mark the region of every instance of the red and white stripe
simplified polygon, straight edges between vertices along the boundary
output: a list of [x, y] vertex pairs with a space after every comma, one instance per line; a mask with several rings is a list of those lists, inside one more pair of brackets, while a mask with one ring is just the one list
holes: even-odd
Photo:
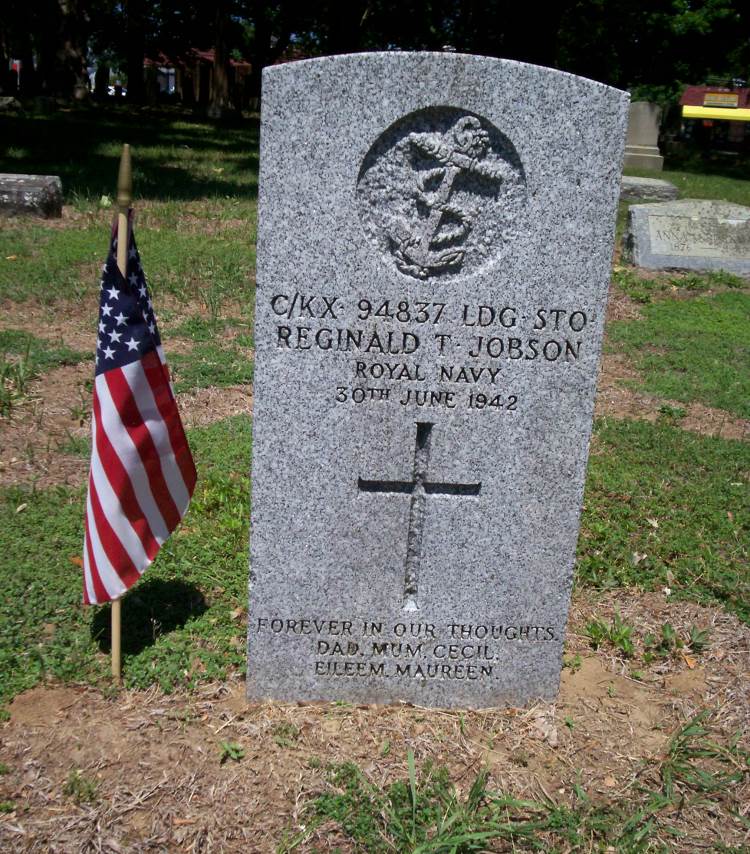
[[88, 604], [97, 604], [118, 598], [137, 581], [186, 512], [196, 481], [195, 469], [161, 354], [152, 350], [138, 361], [99, 374], [95, 379], [92, 422], [92, 454], [85, 522], [84, 554], [84, 601]]

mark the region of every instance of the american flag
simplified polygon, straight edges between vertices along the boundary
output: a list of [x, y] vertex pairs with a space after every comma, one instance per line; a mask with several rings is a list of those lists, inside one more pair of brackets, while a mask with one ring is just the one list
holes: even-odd
[[84, 553], [84, 602], [92, 605], [119, 598], [136, 582], [185, 514], [196, 482], [196, 471], [173, 395], [154, 312], [133, 234], [131, 210], [128, 231], [129, 236], [126, 276], [121, 275], [116, 262], [117, 237], [113, 231], [109, 254], [102, 270], [92, 421], [92, 453], [85, 518]]

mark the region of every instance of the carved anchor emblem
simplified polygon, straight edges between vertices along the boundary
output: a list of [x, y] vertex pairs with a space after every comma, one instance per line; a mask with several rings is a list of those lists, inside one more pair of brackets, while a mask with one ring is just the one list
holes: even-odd
[[462, 246], [471, 230], [475, 212], [450, 202], [456, 179], [461, 173], [471, 173], [494, 182], [500, 182], [504, 176], [500, 167], [485, 161], [490, 145], [489, 136], [475, 116], [464, 116], [456, 121], [451, 128], [444, 132], [422, 133], [412, 132], [404, 142], [413, 151], [440, 164], [429, 169], [416, 171], [414, 195], [420, 217], [421, 229], [415, 235], [413, 225], [400, 218], [389, 236], [396, 265], [401, 272], [423, 280], [435, 273], [452, 269], [460, 269], [466, 252]]

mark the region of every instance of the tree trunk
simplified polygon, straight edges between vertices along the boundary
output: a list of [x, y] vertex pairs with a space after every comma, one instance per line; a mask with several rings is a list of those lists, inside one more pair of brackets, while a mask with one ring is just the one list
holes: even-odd
[[126, 18], [126, 48], [127, 98], [130, 103], [142, 103], [145, 98], [144, 64], [145, 52], [145, 28], [143, 0], [125, 0]]
[[209, 117], [219, 119], [232, 109], [230, 97], [229, 80], [229, 70], [230, 60], [228, 44], [229, 10], [225, 0], [218, 0], [216, 6], [214, 36], [214, 53], [213, 72], [211, 76], [208, 112]]
[[262, 70], [268, 65], [273, 64], [286, 49], [289, 45], [292, 31], [288, 22], [283, 22], [280, 31], [275, 39], [271, 24], [264, 3], [258, 1], [254, 6], [253, 20], [255, 32], [251, 60], [251, 70], [248, 81], [249, 97], [259, 103], [261, 92]]
[[103, 101], [107, 99], [109, 92], [110, 69], [108, 65], [101, 63], [96, 67], [94, 95], [97, 100]]
[[361, 25], [367, 9], [367, 0], [334, 0], [330, 5], [328, 28], [328, 33], [325, 46], [325, 52], [330, 55], [355, 52], [360, 49], [361, 41]]

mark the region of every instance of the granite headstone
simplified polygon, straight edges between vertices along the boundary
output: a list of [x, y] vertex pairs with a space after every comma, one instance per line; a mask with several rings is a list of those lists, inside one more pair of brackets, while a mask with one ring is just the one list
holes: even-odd
[[750, 207], [714, 200], [685, 199], [678, 201], [638, 205], [632, 205], [629, 210], [627, 231], [624, 236], [625, 258], [637, 266], [652, 269], [667, 269], [709, 271], [721, 269], [745, 276], [750, 275]]
[[630, 176], [622, 176], [621, 183], [620, 199], [626, 201], [668, 201], [678, 199], [678, 190], [675, 185], [665, 180]]
[[625, 168], [644, 169], [659, 171], [663, 169], [664, 157], [659, 153], [658, 142], [661, 118], [661, 108], [656, 104], [643, 101], [637, 101], [630, 104], [627, 137], [624, 162]]
[[504, 60], [456, 54], [367, 53], [284, 64], [264, 70], [261, 134], [248, 682], [249, 697], [481, 707], [553, 697], [558, 690], [613, 244], [628, 102], [626, 93], [569, 74]]
[[0, 173], [0, 215], [11, 216], [22, 214], [30, 214], [48, 218], [61, 217], [63, 197], [61, 179], [57, 176], [14, 174]]

